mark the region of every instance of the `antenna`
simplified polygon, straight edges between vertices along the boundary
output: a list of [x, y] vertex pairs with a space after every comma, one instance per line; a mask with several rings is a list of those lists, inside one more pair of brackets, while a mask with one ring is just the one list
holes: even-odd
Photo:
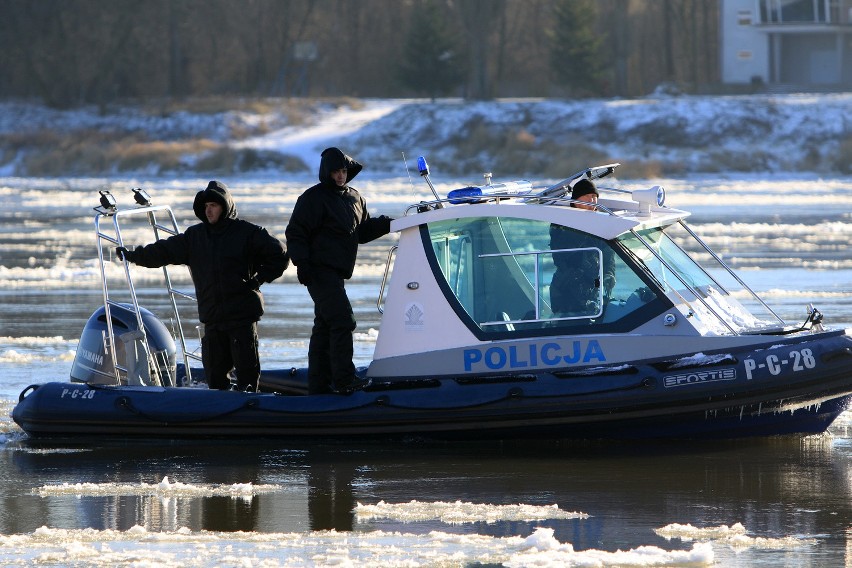
[[407, 164], [407, 162], [404, 151], [401, 152], [401, 153], [404, 164], [405, 169], [408, 175], [409, 181], [413, 191], [416, 193], [416, 189], [414, 187], [413, 180], [411, 176], [410, 170]]

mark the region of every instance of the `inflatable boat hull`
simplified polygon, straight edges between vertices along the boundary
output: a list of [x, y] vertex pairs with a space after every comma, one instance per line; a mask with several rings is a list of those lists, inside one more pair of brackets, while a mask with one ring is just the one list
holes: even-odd
[[[13, 412], [13, 418], [32, 438], [47, 437], [196, 438], [291, 439], [369, 437], [417, 437], [446, 439], [567, 438], [721, 438], [824, 432], [852, 399], [852, 339], [841, 332], [832, 332], [796, 343], [787, 343], [782, 350], [764, 347], [707, 359], [688, 367], [665, 360], [579, 370], [481, 377], [444, 377], [375, 381], [368, 389], [348, 395], [320, 395], [306, 396], [209, 390], [204, 388], [111, 386], [56, 382], [27, 387]], [[807, 353], [814, 361], [797, 366], [785, 353]]]

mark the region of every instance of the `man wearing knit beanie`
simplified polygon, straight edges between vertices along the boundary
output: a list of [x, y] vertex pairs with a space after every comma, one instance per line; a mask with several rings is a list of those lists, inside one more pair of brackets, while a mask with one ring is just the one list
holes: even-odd
[[[583, 178], [576, 182], [572, 188], [571, 199], [575, 201], [570, 204], [573, 207], [590, 210], [595, 210], [598, 199], [598, 191], [594, 183], [590, 179]], [[586, 205], [587, 203], [592, 205]]]
[[[551, 282], [550, 291], [551, 308], [556, 315], [573, 317], [596, 314], [601, 307], [598, 302], [602, 285], [607, 296], [615, 283], [614, 253], [601, 239], [561, 225], [552, 224], [550, 228], [551, 250], [561, 250], [568, 249], [569, 252], [553, 253], [553, 260], [556, 268]], [[593, 211], [597, 209], [598, 191], [595, 185], [591, 180], [584, 178], [577, 181], [572, 187], [570, 207]], [[600, 248], [603, 259], [603, 282], [599, 281], [601, 276], [598, 251], [585, 249]]]

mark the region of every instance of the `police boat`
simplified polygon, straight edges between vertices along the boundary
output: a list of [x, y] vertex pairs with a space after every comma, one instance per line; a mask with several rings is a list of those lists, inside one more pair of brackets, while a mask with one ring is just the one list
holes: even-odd
[[[540, 438], [718, 438], [821, 433], [846, 409], [852, 395], [852, 340], [845, 330], [826, 328], [821, 312], [809, 305], [802, 324], [786, 324], [685, 224], [688, 212], [665, 206], [665, 190], [658, 186], [631, 191], [606, 183], [618, 164], [590, 167], [554, 184], [537, 186], [527, 180], [493, 183], [488, 173], [482, 185], [459, 188], [443, 198], [434, 189], [425, 159], [418, 159], [419, 171], [436, 199], [413, 204], [391, 226], [400, 237], [390, 252], [376, 302], [382, 318], [372, 362], [359, 372], [372, 380], [368, 387], [348, 394], [307, 395], [307, 369], [263, 370], [259, 393], [205, 389], [197, 354], [188, 348], [179, 304], [193, 299], [173, 286], [167, 266], [162, 270], [172, 307], [171, 330], [160, 317], [139, 304], [129, 266], [124, 266], [129, 301], [117, 301], [103, 271], [105, 252], [123, 244], [121, 227], [132, 219], [145, 219], [156, 237], [179, 231], [170, 207], [152, 205], [143, 190], [134, 190], [138, 207], [122, 209], [103, 191], [95, 219], [105, 303], [86, 322], [68, 381], [31, 385], [21, 393], [12, 417], [31, 438], [209, 439], [216, 438], [293, 440], [327, 438], [501, 439]], [[572, 207], [571, 187], [583, 178], [596, 181], [601, 196], [594, 211]], [[573, 276], [554, 278], [558, 267], [583, 269]], [[568, 290], [554, 289], [568, 281]]]

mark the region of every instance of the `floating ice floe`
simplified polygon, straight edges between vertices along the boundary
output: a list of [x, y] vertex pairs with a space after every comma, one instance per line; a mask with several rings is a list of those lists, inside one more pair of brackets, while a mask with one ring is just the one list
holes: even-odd
[[495, 537], [476, 534], [453, 534], [437, 531], [425, 535], [377, 531], [363, 533], [355, 532], [319, 531], [306, 533], [194, 532], [184, 528], [169, 532], [152, 532], [138, 525], [126, 531], [84, 529], [80, 531], [43, 527], [27, 535], [0, 536], [0, 561], [23, 565], [37, 564], [87, 566], [139, 565], [164, 567], [229, 566], [354, 566], [371, 568], [460, 566], [472, 564], [497, 564], [509, 567], [606, 566], [630, 567], [635, 566], [705, 566], [713, 564], [714, 556], [710, 543], [696, 543], [688, 550], [667, 550], [652, 546], [642, 546], [629, 550], [606, 551], [593, 549], [578, 551], [569, 543], [561, 543], [555, 538], [553, 529], [538, 528], [529, 536]]
[[34, 489], [35, 493], [41, 496], [73, 495], [78, 496], [106, 495], [113, 496], [146, 496], [169, 497], [195, 497], [224, 496], [241, 497], [274, 492], [283, 490], [280, 486], [268, 484], [236, 483], [228, 485], [192, 484], [170, 481], [167, 475], [158, 483], [153, 484], [145, 483], [132, 484], [110, 483], [63, 483], [55, 485], [47, 485]]
[[558, 505], [540, 506], [526, 504], [506, 505], [482, 504], [457, 501], [452, 503], [444, 502], [424, 502], [413, 500], [406, 503], [388, 503], [381, 501], [374, 505], [357, 504], [355, 508], [356, 521], [363, 522], [374, 519], [383, 518], [406, 522], [413, 522], [435, 520], [450, 524], [481, 522], [492, 523], [500, 521], [532, 521], [550, 519], [584, 519], [589, 517], [587, 513], [563, 511]]
[[815, 539], [787, 536], [776, 538], [749, 536], [744, 526], [740, 523], [736, 523], [730, 526], [724, 525], [713, 527], [695, 527], [689, 524], [685, 525], [674, 523], [655, 530], [657, 534], [669, 540], [677, 538], [687, 542], [694, 541], [711, 541], [738, 549], [752, 548], [759, 549], [792, 549], [815, 544]]

